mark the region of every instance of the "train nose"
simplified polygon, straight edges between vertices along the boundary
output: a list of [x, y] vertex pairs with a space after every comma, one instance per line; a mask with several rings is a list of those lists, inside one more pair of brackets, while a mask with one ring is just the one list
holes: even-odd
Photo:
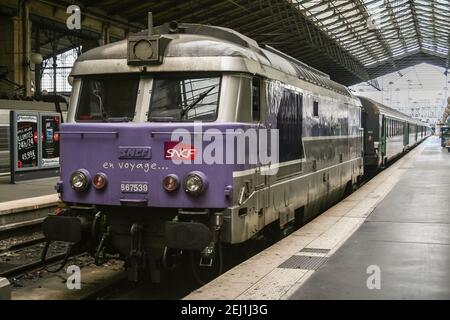
[[[63, 139], [61, 154], [61, 183], [58, 188], [64, 202], [117, 206], [130, 205], [137, 206], [183, 208], [208, 207], [223, 208], [229, 206], [232, 201], [230, 191], [225, 195], [224, 187], [232, 185], [232, 172], [236, 169], [234, 165], [219, 168], [214, 165], [196, 164], [202, 148], [184, 139], [179, 141], [171, 136], [172, 131], [180, 128], [174, 125], [167, 129], [162, 129], [162, 124], [112, 123], [68, 123], [63, 125], [61, 131]], [[187, 125], [183, 130], [191, 132], [195, 129], [191, 125]]]

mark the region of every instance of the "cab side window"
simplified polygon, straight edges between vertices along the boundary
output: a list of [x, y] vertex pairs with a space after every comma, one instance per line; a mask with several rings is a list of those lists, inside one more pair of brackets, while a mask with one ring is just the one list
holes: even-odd
[[261, 93], [260, 84], [261, 82], [259, 78], [255, 77], [252, 82], [252, 120], [256, 122], [256, 121], [260, 121], [261, 105], [260, 97]]
[[319, 117], [319, 102], [316, 100], [314, 100], [313, 103], [313, 116], [315, 117]]

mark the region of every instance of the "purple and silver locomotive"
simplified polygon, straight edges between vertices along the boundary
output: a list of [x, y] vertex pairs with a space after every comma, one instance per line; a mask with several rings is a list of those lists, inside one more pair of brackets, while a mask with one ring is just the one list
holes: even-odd
[[282, 230], [294, 225], [301, 225], [340, 199], [363, 176], [361, 117], [361, 103], [346, 88], [334, 82], [325, 74], [268, 46], [259, 46], [257, 42], [229, 29], [204, 25], [171, 23], [143, 31], [124, 40], [90, 50], [79, 57], [72, 70], [73, 88], [67, 122], [61, 125], [61, 178], [56, 187], [63, 204], [59, 213], [48, 217], [44, 223], [44, 233], [49, 240], [76, 243], [90, 252], [100, 261], [105, 254], [115, 253], [125, 260], [131, 279], [136, 280], [142, 271], [149, 271], [157, 278], [159, 268], [173, 264], [167, 260], [181, 252], [195, 253], [199, 265], [208, 268], [220, 257], [219, 244], [237, 244], [259, 236], [268, 228]]

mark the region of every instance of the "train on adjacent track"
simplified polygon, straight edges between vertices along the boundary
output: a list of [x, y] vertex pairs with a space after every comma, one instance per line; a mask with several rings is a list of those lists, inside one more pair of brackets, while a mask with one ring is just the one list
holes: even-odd
[[222, 244], [239, 244], [269, 231], [278, 231], [304, 224], [351, 192], [364, 175], [364, 170], [380, 168], [424, 139], [429, 133], [428, 126], [373, 101], [354, 96], [349, 89], [333, 81], [325, 74], [268, 46], [261, 46], [255, 41], [230, 29], [202, 25], [169, 23], [134, 35], [125, 40], [90, 50], [79, 57], [72, 70], [73, 88], [67, 120], [61, 127], [61, 178], [56, 187], [63, 204], [56, 214], [48, 217], [44, 223], [44, 233], [49, 241], [64, 241], [75, 243], [92, 253], [99, 263], [107, 253], [118, 253], [126, 262], [130, 280], [137, 280], [143, 272], [150, 272], [156, 282], [161, 268], [171, 268], [177, 256], [189, 252], [204, 269], [220, 262]]

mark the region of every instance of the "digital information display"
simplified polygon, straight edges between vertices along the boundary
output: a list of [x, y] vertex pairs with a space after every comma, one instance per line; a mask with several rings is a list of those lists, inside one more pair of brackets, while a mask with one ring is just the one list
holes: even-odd
[[38, 116], [32, 115], [17, 115], [16, 148], [17, 152], [17, 156], [16, 169], [20, 170], [22, 169], [35, 168], [39, 168], [38, 157]]
[[54, 176], [59, 174], [59, 154], [60, 150], [59, 141], [59, 130], [61, 121], [61, 117], [59, 113], [50, 113], [11, 111], [10, 116], [10, 144], [11, 166], [11, 182], [13, 183], [17, 180], [23, 180], [48, 176]]
[[59, 167], [59, 133], [60, 115], [40, 115], [41, 122], [42, 142], [41, 147], [42, 153], [41, 163], [41, 167], [45, 168], [52, 167]]

